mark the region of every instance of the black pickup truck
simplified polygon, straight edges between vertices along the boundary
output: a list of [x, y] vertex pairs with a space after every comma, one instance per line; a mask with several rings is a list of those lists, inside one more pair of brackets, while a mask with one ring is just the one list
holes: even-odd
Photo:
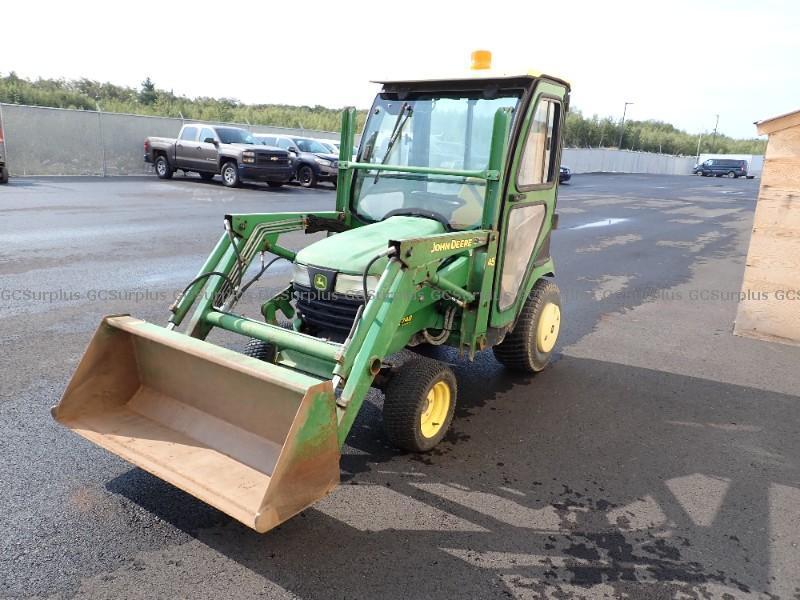
[[205, 180], [210, 180], [220, 173], [224, 186], [236, 187], [244, 180], [266, 181], [270, 187], [279, 187], [294, 177], [294, 161], [287, 150], [265, 146], [256, 140], [246, 130], [234, 127], [199, 124], [187, 124], [182, 127], [178, 138], [147, 137], [144, 142], [144, 158], [146, 162], [154, 164], [157, 177], [164, 179], [170, 179], [175, 171], [196, 172]]

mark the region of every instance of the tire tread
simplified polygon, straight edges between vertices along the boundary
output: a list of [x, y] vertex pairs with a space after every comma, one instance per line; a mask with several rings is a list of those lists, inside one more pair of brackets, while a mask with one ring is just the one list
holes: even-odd
[[535, 366], [535, 358], [532, 351], [535, 343], [537, 316], [544, 306], [546, 297], [552, 293], [559, 294], [556, 284], [543, 278], [536, 282], [521, 311], [513, 330], [509, 332], [501, 343], [493, 347], [493, 352], [496, 359], [507, 368], [516, 371], [531, 373], [539, 371]]
[[[406, 362], [392, 378], [386, 387], [383, 414], [384, 429], [391, 443], [401, 449], [416, 452], [424, 452], [430, 450], [444, 437], [452, 421], [457, 395], [457, 385], [455, 377], [451, 369], [440, 362], [422, 357], [416, 357]], [[435, 382], [445, 377], [451, 386], [451, 403], [448, 414], [447, 421], [438, 434], [432, 438], [425, 438], [421, 434], [419, 420], [419, 405], [421, 398]]]

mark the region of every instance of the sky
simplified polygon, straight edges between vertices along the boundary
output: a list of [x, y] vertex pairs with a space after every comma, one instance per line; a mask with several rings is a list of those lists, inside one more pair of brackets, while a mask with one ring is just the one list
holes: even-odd
[[30, 0], [26, 2], [4, 2], [0, 14], [0, 72], [35, 78], [86, 78], [137, 87], [148, 75], [159, 87], [189, 96], [231, 97], [245, 102], [368, 107], [378, 87], [369, 81], [382, 78], [459, 73], [468, 67], [471, 50], [491, 49], [494, 66], [505, 71], [535, 69], [568, 79], [573, 86], [571, 108], [617, 119], [628, 101], [627, 118], [664, 120], [693, 133], [713, 131], [717, 113], [720, 132], [735, 137], [755, 137], [754, 121], [800, 109], [800, 2], [788, 0], [714, 1], [543, 1], [508, 0], [442, 2], [412, 0], [390, 1], [219, 2], [163, 0], [156, 2], [105, 1], [51, 2]]

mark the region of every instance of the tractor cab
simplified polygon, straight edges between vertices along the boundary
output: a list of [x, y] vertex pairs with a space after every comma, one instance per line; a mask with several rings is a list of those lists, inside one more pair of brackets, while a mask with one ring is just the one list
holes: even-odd
[[[350, 230], [306, 247], [297, 254], [293, 281], [300, 317], [305, 325], [336, 339], [348, 333], [365, 293], [373, 293], [388, 259], [383, 257], [371, 263], [365, 286], [360, 279], [368, 262], [392, 240], [483, 229], [498, 231], [499, 268], [494, 284], [498, 291], [497, 302], [491, 308], [494, 338], [502, 338], [521, 304], [520, 286], [527, 286], [534, 264], [546, 275], [554, 272], [549, 255], [549, 238], [556, 207], [562, 122], [569, 101], [569, 85], [563, 80], [532, 71], [521, 73], [504, 73], [489, 69], [491, 60], [479, 52], [469, 72], [442, 78], [379, 81], [382, 86], [368, 114], [351, 178], [338, 192], [337, 207], [345, 213]], [[351, 164], [342, 156], [343, 168]]]

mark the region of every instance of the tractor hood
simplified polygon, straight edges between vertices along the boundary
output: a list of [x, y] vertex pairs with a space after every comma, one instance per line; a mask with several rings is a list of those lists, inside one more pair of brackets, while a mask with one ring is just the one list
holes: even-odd
[[[386, 249], [389, 241], [440, 234], [446, 232], [442, 223], [423, 217], [395, 216], [382, 221], [352, 229], [323, 239], [297, 252], [296, 263], [352, 274], [362, 274], [369, 261], [382, 251]], [[387, 258], [382, 258], [371, 267], [370, 274], [380, 274], [386, 266]]]

